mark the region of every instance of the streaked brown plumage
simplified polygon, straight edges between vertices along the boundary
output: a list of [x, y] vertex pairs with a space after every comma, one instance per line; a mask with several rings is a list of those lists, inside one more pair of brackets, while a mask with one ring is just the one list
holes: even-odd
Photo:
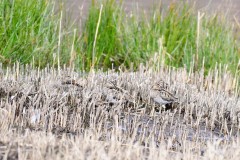
[[168, 84], [161, 80], [155, 84], [151, 87], [150, 94], [150, 96], [153, 101], [154, 102], [160, 105], [164, 105], [169, 104], [175, 102], [176, 102], [177, 98], [171, 93], [168, 90], [168, 86], [169, 88]]

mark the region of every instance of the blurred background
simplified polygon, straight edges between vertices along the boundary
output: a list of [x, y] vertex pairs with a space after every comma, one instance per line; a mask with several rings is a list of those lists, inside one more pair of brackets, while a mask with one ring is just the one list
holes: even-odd
[[[188, 0], [188, 2], [191, 3], [195, 3], [196, 11], [199, 11], [213, 13], [220, 12], [224, 13], [228, 13], [229, 18], [234, 20], [234, 15], [239, 21], [240, 19], [240, 0]], [[126, 12], [130, 12], [133, 10], [137, 10], [141, 11], [150, 12], [151, 9], [153, 5], [162, 2], [162, 7], [168, 7], [168, 5], [172, 2], [177, 2], [182, 1], [180, 0], [123, 0], [123, 5], [124, 9]], [[88, 12], [89, 7], [92, 1], [93, 0], [64, 0], [66, 1], [67, 11], [71, 16], [74, 19], [81, 17], [85, 19]], [[187, 0], [181, 0], [183, 1], [187, 1]], [[121, 0], [116, 0], [119, 1]]]

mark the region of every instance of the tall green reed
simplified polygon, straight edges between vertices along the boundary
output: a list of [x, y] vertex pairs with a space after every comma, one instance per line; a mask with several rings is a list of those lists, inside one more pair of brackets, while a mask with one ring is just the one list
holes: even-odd
[[[151, 13], [147, 14], [143, 12], [135, 12], [130, 16], [123, 11], [122, 3], [117, 3], [113, 0], [106, 0], [102, 2], [103, 8], [99, 28], [99, 32], [97, 36], [95, 64], [100, 67], [109, 68], [113, 65], [118, 66], [122, 64], [127, 67], [133, 66], [137, 67], [141, 63], [152, 63], [151, 59], [156, 58], [159, 63], [176, 67], [182, 67], [186, 66], [189, 70], [193, 64], [195, 70], [201, 69], [203, 64], [206, 69], [214, 68], [216, 64], [229, 65], [229, 69], [235, 72], [239, 58], [239, 54], [238, 50], [239, 46], [236, 42], [232, 26], [226, 24], [227, 20], [218, 15], [212, 16], [203, 16], [202, 13], [196, 14], [194, 6], [190, 5], [185, 2], [171, 3], [167, 9], [160, 5], [154, 8]], [[91, 66], [93, 45], [97, 23], [99, 18], [100, 6], [97, 2], [93, 1], [90, 9], [88, 18], [85, 24], [84, 32], [82, 38], [84, 42], [82, 49], [87, 69]]]
[[67, 16], [61, 3], [56, 6], [52, 1], [41, 0], [37, 1], [13, 0], [2, 0], [0, 4], [0, 60], [6, 64], [10, 64], [16, 61], [23, 63], [29, 63], [34, 59], [36, 65], [43, 67], [49, 63], [53, 66], [60, 66], [66, 64], [70, 66], [75, 66], [82, 70], [99, 69], [101, 68], [106, 69], [114, 67], [123, 66], [136, 69], [141, 64], [147, 64], [159, 69], [159, 65], [167, 65], [175, 67], [186, 67], [190, 70], [194, 64], [194, 70], [198, 70], [204, 67], [206, 72], [217, 65], [228, 65], [229, 70], [235, 73], [239, 74], [239, 58], [240, 60], [239, 47], [233, 26], [226, 24], [227, 20], [218, 15], [212, 16], [203, 15], [203, 13], [196, 13], [194, 7], [184, 2], [172, 2], [167, 8], [160, 4], [153, 7], [151, 11], [147, 13], [135, 10], [130, 14], [125, 12], [122, 1], [108, 0], [99, 1], [93, 0], [86, 20], [83, 23], [83, 28], [79, 29], [75, 26], [66, 22]]
[[[67, 31], [63, 26], [60, 32], [60, 27], [64, 25], [63, 19], [64, 18], [60, 16], [62, 11], [61, 5], [58, 5], [59, 13], [57, 12], [57, 8], [54, 1], [38, 0], [39, 1], [28, 0], [30, 1], [22, 0], [2, 0], [0, 3], [0, 52], [1, 54], [0, 59], [5, 65], [11, 64], [17, 61], [23, 64], [29, 63], [34, 60], [36, 66], [44, 67], [47, 64], [57, 65], [57, 56], [60, 55], [60, 64], [68, 63], [71, 47], [69, 47], [73, 42], [73, 31], [69, 33]], [[59, 41], [63, 41], [63, 42], [59, 44]]]

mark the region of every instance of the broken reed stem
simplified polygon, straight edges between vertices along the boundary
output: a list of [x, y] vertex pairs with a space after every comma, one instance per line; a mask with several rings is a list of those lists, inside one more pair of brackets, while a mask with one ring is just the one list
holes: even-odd
[[60, 52], [61, 40], [61, 36], [62, 22], [62, 12], [61, 10], [60, 16], [59, 31], [58, 46], [57, 61], [58, 59], [58, 72], [60, 75]]
[[240, 24], [238, 20], [234, 14], [234, 19], [236, 23], [240, 30]]
[[71, 49], [71, 55], [69, 63], [70, 68], [72, 68], [74, 64], [73, 62], [75, 58], [74, 46], [76, 35], [76, 29], [74, 29], [74, 35]]
[[101, 3], [100, 13], [99, 14], [98, 21], [96, 29], [94, 41], [93, 45], [92, 58], [92, 69], [94, 69], [95, 58], [95, 54], [96, 50], [95, 51], [96, 45], [97, 37], [100, 24], [101, 20], [102, 10], [103, 6]]
[[198, 61], [199, 55], [198, 57], [199, 53], [199, 46], [200, 32], [201, 19], [203, 18], [204, 14], [205, 13], [201, 14], [199, 11], [198, 14], [197, 20], [198, 18], [197, 23], [197, 34], [196, 43], [196, 47], [195, 62], [195, 67], [194, 67], [196, 71], [198, 67], [198, 65], [197, 67], [198, 63]]

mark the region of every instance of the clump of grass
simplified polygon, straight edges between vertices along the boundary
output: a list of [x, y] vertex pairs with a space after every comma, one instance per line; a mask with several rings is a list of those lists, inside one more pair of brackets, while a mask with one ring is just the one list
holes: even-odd
[[239, 58], [240, 58], [238, 41], [234, 35], [234, 34], [238, 34], [234, 32], [234, 25], [226, 25], [227, 23], [226, 17], [222, 16], [221, 17], [216, 15], [215, 16], [203, 18], [199, 32], [200, 37], [199, 40], [199, 57], [198, 62], [201, 66], [201, 62], [205, 61], [204, 67], [207, 69], [213, 68], [217, 65], [215, 64], [227, 65], [232, 72], [233, 72], [234, 74], [237, 69], [239, 73]]
[[53, 10], [47, 2], [48, 1], [41, 0], [36, 2], [34, 1], [28, 1], [20, 0], [14, 1], [2, 0], [0, 6], [0, 27], [1, 38], [0, 44], [1, 48], [0, 51], [2, 55], [2, 59], [6, 62], [7, 61], [19, 61], [23, 63], [28, 63], [32, 60], [33, 56], [37, 62], [41, 61], [42, 63], [50, 60], [53, 52], [55, 52], [56, 47], [57, 47], [55, 42], [57, 37], [55, 33], [58, 30], [57, 23], [53, 18]]
[[[112, 63], [116, 66], [123, 64], [128, 67], [132, 64], [136, 67], [141, 63], [146, 63], [157, 53], [158, 59], [166, 65], [170, 65], [176, 67], [181, 67], [186, 66], [189, 70], [194, 63], [195, 67], [195, 71], [201, 69], [203, 64], [206, 69], [214, 68], [216, 64], [229, 64], [229, 68], [235, 73], [238, 63], [239, 55], [238, 50], [239, 46], [237, 45], [232, 26], [226, 25], [226, 21], [220, 16], [201, 16], [201, 13], [197, 14], [194, 11], [194, 7], [186, 3], [181, 2], [177, 3], [171, 3], [168, 9], [162, 9], [162, 6], [154, 8], [150, 15], [135, 13], [130, 16], [124, 14], [121, 4], [116, 5], [116, 2], [112, 0], [103, 1], [103, 8], [101, 17], [101, 21], [99, 25], [99, 33], [97, 33], [96, 54], [96, 64], [106, 68], [111, 67]], [[89, 63], [92, 58], [93, 43], [95, 39], [97, 23], [100, 11], [100, 5], [93, 1], [85, 27], [85, 31], [83, 34], [83, 39], [84, 43], [83, 52], [87, 63]]]
[[11, 64], [17, 61], [23, 64], [30, 63], [34, 59], [36, 66], [46, 66], [46, 64], [51, 64], [56, 65], [58, 53], [61, 57], [60, 63], [63, 64], [68, 62], [71, 48], [73, 33], [67, 35], [64, 26], [61, 31], [60, 30], [60, 25], [63, 25], [63, 19], [60, 14], [56, 14], [55, 3], [52, 1], [41, 0], [35, 1], [15, 0], [11, 1], [7, 0], [2, 0], [0, 3], [0, 51], [1, 55], [0, 60], [5, 64]]
[[[141, 64], [149, 64], [157, 68], [161, 65], [168, 65], [176, 67], [182, 67], [186, 66], [189, 71], [194, 64], [194, 70], [198, 70], [204, 67], [206, 75], [208, 70], [218, 65], [228, 65], [228, 69], [235, 73], [239, 74], [239, 46], [234, 35], [233, 27], [226, 24], [226, 20], [220, 16], [202, 16], [202, 13], [196, 14], [193, 6], [183, 2], [171, 3], [169, 7], [164, 9], [161, 4], [157, 7], [153, 7], [152, 12], [148, 14], [141, 12], [133, 12], [133, 14], [126, 14], [122, 6], [122, 2], [117, 2], [114, 0], [105, 0], [100, 3], [94, 0], [92, 2], [87, 19], [84, 23], [83, 28], [79, 30], [64, 20], [67, 15], [64, 14], [62, 4], [56, 7], [52, 1], [40, 0], [36, 2], [32, 1], [17, 0], [13, 1], [3, 0], [0, 4], [0, 45], [1, 61], [6, 64], [12, 64], [12, 62], [18, 61], [25, 64], [30, 62], [34, 59], [35, 65], [44, 67], [48, 64], [59, 67], [65, 64], [76, 67], [82, 70], [89, 70], [93, 68], [97, 69], [102, 68], [106, 70], [113, 67], [123, 66], [136, 69]], [[60, 9], [57, 13], [55, 8]]]
[[[115, 0], [110, 0], [105, 2], [101, 11], [99, 4], [93, 0], [89, 11], [89, 15], [85, 23], [83, 31], [83, 52], [84, 56], [82, 57], [85, 63], [86, 68], [90, 68], [93, 65], [97, 67], [98, 66], [104, 67], [105, 69], [111, 67], [112, 63], [117, 66], [121, 65], [124, 61], [123, 55], [121, 55], [123, 52], [122, 43], [120, 37], [120, 33], [119, 26], [121, 22], [122, 24], [123, 13], [120, 7]], [[98, 32], [96, 31], [98, 25], [99, 24]], [[95, 41], [96, 46], [93, 45]]]

